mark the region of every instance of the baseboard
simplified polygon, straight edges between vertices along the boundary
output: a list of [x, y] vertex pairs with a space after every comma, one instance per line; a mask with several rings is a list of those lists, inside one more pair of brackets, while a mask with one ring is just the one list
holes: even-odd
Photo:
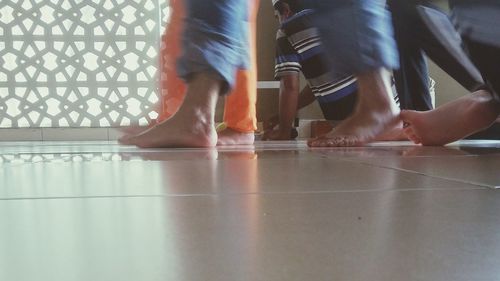
[[[0, 141], [79, 141], [116, 141], [125, 134], [124, 131], [128, 128], [124, 127], [122, 128], [16, 128], [0, 129]], [[311, 124], [319, 120], [299, 120], [299, 125], [297, 128], [299, 139], [306, 139], [311, 137]], [[262, 132], [262, 125], [259, 121], [257, 133]]]

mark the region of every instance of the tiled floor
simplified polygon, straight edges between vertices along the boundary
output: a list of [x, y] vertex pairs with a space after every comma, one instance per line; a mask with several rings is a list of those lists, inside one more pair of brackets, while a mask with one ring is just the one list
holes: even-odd
[[191, 280], [215, 281], [236, 280], [282, 280], [457, 281], [500, 280], [500, 189], [500, 142], [476, 142], [459, 143], [442, 148], [413, 146], [408, 143], [379, 143], [367, 148], [308, 149], [303, 142], [258, 143], [254, 146], [221, 148], [212, 150], [194, 149], [159, 149], [141, 150], [108, 142], [48, 142], [0, 143], [0, 281], [26, 281]]

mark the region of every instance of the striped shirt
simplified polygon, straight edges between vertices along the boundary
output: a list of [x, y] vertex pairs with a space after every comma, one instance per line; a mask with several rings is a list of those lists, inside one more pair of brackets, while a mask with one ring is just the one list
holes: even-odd
[[281, 77], [302, 72], [319, 103], [331, 103], [356, 92], [357, 88], [356, 78], [351, 74], [337, 73], [332, 70], [327, 61], [322, 43], [317, 29], [313, 26], [312, 19], [312, 10], [304, 10], [284, 21], [277, 33], [275, 73], [275, 79], [279, 80]]

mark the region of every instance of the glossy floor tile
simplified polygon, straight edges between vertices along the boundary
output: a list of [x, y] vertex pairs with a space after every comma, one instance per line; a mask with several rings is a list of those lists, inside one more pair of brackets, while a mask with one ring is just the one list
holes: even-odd
[[459, 190], [455, 191], [386, 191], [375, 193], [297, 194], [196, 196], [156, 198], [108, 198], [40, 200], [11, 200], [0, 203], [0, 237], [2, 244], [0, 263], [4, 266], [0, 274], [0, 280], [281, 280], [465, 280], [498, 280], [500, 255], [500, 197], [490, 190]]
[[109, 142], [46, 142], [0, 143], [0, 280], [30, 281], [63, 280], [209, 280], [416, 280], [500, 280], [500, 191], [495, 189], [500, 161], [500, 142], [457, 142], [447, 147], [420, 147], [405, 143], [376, 143], [369, 147], [358, 148], [308, 149], [304, 142], [258, 143], [254, 146], [230, 147], [215, 149], [138, 149]]
[[[449, 179], [479, 185], [488, 186], [491, 188], [500, 188], [500, 150], [500, 142], [496, 141], [463, 141], [454, 145], [443, 147], [400, 146], [391, 148], [384, 147], [372, 150], [368, 153], [363, 153], [361, 149], [356, 152], [343, 153], [342, 157], [346, 157], [355, 162], [360, 162], [381, 167], [392, 168], [401, 171], [413, 172], [434, 178]], [[330, 158], [338, 158], [339, 154], [331, 151], [323, 153]]]

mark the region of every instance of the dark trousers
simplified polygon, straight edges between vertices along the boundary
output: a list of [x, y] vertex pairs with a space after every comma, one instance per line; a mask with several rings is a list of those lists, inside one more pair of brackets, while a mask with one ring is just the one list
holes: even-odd
[[[424, 55], [425, 54], [454, 79], [468, 90], [473, 91], [483, 84], [480, 74], [470, 61], [462, 47], [460, 38], [447, 15], [439, 11], [424, 0], [389, 0], [388, 5], [391, 12], [397, 46], [400, 56], [400, 69], [395, 71], [394, 75], [401, 108], [425, 111], [433, 108], [429, 91], [429, 76], [427, 64]], [[433, 8], [432, 19], [440, 25], [440, 29], [432, 30], [427, 27], [422, 14], [417, 7], [421, 4]]]
[[[500, 48], [495, 46], [482, 44], [465, 38], [464, 41], [471, 57], [481, 73], [485, 81], [487, 86], [494, 96], [500, 107], [500, 73], [498, 70], [500, 63]], [[500, 123], [495, 123], [485, 130], [468, 137], [468, 139], [493, 139], [500, 140]]]
[[473, 61], [478, 68], [485, 81], [487, 85], [493, 93], [497, 101], [500, 101], [500, 73], [499, 69], [500, 65], [500, 48], [492, 45], [488, 45], [477, 42], [467, 39], [465, 39], [466, 46]]

